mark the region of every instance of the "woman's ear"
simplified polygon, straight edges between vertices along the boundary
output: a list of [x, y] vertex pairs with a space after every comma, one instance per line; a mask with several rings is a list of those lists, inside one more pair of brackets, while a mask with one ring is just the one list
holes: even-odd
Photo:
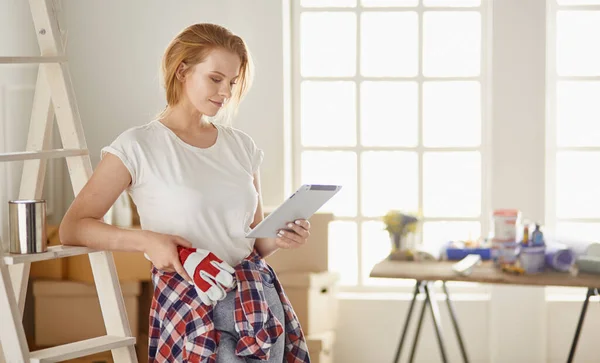
[[183, 62], [181, 62], [177, 69], [176, 74], [177, 79], [182, 82], [184, 82], [183, 81], [185, 77], [185, 71], [187, 70], [188, 66]]

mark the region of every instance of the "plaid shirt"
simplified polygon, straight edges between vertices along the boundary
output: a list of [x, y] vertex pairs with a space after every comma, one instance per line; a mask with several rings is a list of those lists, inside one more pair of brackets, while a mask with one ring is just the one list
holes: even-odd
[[[235, 325], [240, 337], [236, 349], [236, 354], [241, 357], [268, 360], [270, 347], [285, 330], [285, 354], [284, 358], [286, 363], [310, 363], [306, 342], [298, 320], [286, 295], [274, 272], [254, 250], [253, 253], [236, 266], [235, 271], [237, 286], [235, 301]], [[178, 274], [162, 272], [153, 268], [153, 281], [155, 288], [150, 313], [149, 346], [149, 362], [192, 362], [215, 363], [220, 333], [215, 327], [212, 316], [213, 312], [212, 306], [202, 304], [193, 286], [183, 280]], [[268, 306], [263, 290], [261, 271], [267, 271], [274, 277], [273, 282], [278, 293], [285, 312], [285, 326], [274, 316]]]

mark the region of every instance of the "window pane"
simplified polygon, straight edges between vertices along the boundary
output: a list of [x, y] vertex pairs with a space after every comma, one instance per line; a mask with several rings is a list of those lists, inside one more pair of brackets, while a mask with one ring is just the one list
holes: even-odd
[[416, 76], [418, 69], [418, 18], [416, 12], [368, 12], [361, 14], [361, 74], [365, 76]]
[[476, 76], [480, 75], [481, 43], [481, 17], [479, 12], [433, 12], [429, 11], [424, 13], [423, 43], [423, 75], [444, 77], [451, 76]]
[[322, 212], [331, 212], [340, 216], [356, 216], [357, 210], [357, 188], [356, 183], [357, 177], [356, 162], [356, 154], [352, 152], [330, 151], [303, 151], [301, 158], [301, 172], [302, 178], [301, 183], [305, 184], [337, 184], [342, 185], [342, 189], [329, 201], [319, 210]]
[[443, 7], [475, 7], [481, 5], [481, 0], [424, 0], [424, 5], [434, 7], [434, 6]]
[[417, 146], [418, 142], [418, 86], [416, 82], [375, 82], [367, 81], [361, 83], [361, 144], [368, 146]]
[[353, 285], [357, 284], [358, 278], [358, 255], [357, 232], [357, 227], [355, 222], [339, 221], [333, 221], [329, 223], [329, 263], [331, 270], [340, 273], [340, 284], [345, 285]]
[[573, 238], [574, 240], [600, 242], [600, 223], [591, 223], [569, 222], [558, 222], [556, 225], [556, 234], [563, 238]]
[[423, 155], [424, 179], [423, 184], [424, 214], [428, 217], [479, 217], [481, 206], [481, 160], [479, 152], [427, 152]]
[[556, 49], [557, 69], [558, 75], [586, 75], [591, 76], [600, 75], [600, 46], [598, 46], [598, 34], [600, 34], [600, 11], [558, 11], [557, 16], [556, 36], [557, 40]]
[[301, 6], [306, 7], [355, 7], [357, 2], [356, 0], [301, 0]]
[[361, 253], [362, 263], [362, 280], [365, 285], [374, 286], [372, 285], [383, 286], [410, 286], [414, 285], [414, 280], [403, 279], [373, 278], [369, 277], [370, 272], [376, 263], [380, 262], [388, 256], [391, 250], [391, 242], [387, 231], [385, 231], [383, 222], [377, 221], [369, 221], [362, 224], [362, 249]]
[[477, 240], [481, 235], [481, 227], [480, 222], [450, 221], [437, 221], [435, 222], [425, 222], [423, 225], [423, 244], [432, 248], [442, 248], [448, 241], [457, 240]]
[[425, 82], [423, 88], [423, 130], [424, 144], [429, 147], [473, 146], [479, 146], [481, 141], [481, 91], [479, 82]]
[[362, 153], [362, 171], [361, 175], [362, 197], [362, 215], [376, 217], [385, 215], [391, 209], [398, 209], [412, 213], [418, 212], [418, 192], [419, 188], [418, 159], [416, 152], [375, 151]]
[[414, 6], [418, 5], [418, 0], [361, 0], [361, 4], [365, 7], [399, 7]]
[[318, 76], [332, 77], [339, 76], [354, 76], [356, 72], [356, 17], [354, 13], [346, 12], [303, 12], [300, 19], [301, 67], [301, 73], [303, 77]]
[[600, 165], [600, 152], [577, 152], [566, 151], [557, 153], [556, 176], [557, 180], [556, 191], [557, 202], [556, 206], [557, 210], [557, 217], [562, 218], [600, 218], [600, 189], [597, 184], [600, 179], [600, 170], [597, 165]]
[[326, 82], [304, 81], [301, 86], [301, 141], [304, 146], [356, 146], [356, 97], [355, 82]]
[[600, 103], [600, 82], [592, 82], [583, 81], [579, 82], [557, 82], [557, 142], [559, 146], [600, 146]]

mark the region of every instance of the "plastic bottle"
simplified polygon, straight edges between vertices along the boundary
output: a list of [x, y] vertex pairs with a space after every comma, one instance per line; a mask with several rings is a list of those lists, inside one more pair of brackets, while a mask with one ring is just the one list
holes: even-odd
[[529, 224], [527, 223], [525, 223], [523, 230], [522, 244], [524, 245], [528, 245], [530, 243], [529, 240]]
[[540, 225], [536, 223], [535, 228], [535, 229], [532, 234], [532, 244], [535, 246], [539, 246], [544, 244], [544, 238], [543, 233], [540, 229]]

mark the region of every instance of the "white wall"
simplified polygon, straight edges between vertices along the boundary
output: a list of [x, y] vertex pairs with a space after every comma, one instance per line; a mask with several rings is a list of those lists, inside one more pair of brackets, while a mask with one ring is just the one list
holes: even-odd
[[[492, 114], [493, 122], [491, 131], [492, 141], [492, 208], [519, 208], [526, 218], [543, 223], [544, 216], [545, 154], [545, 56], [546, 24], [545, 0], [506, 0], [493, 2], [493, 51], [492, 78], [493, 89]], [[545, 299], [544, 289], [495, 286], [492, 291], [490, 315], [490, 348], [494, 363], [512, 361], [535, 363], [546, 362]], [[522, 326], [517, 331], [507, 334], [514, 326]]]
[[[37, 72], [37, 67], [33, 65], [0, 65], [0, 153], [16, 151], [21, 151], [25, 149]], [[18, 0], [0, 0], [0, 56], [38, 55], [39, 51], [27, 2]], [[8, 248], [8, 205], [7, 200], [18, 199], [22, 162], [12, 162], [10, 163], [0, 163], [0, 240], [0, 253]], [[25, 326], [31, 327], [32, 319], [26, 318], [24, 322]], [[2, 350], [0, 345], [0, 362], [4, 362]]]
[[[468, 295], [453, 294], [454, 306], [470, 362], [475, 363], [501, 362], [524, 363], [538, 362], [557, 363], [566, 362], [581, 308], [581, 301], [567, 301], [535, 302], [536, 306], [544, 315], [534, 314], [531, 319], [524, 313], [529, 310], [526, 292], [533, 293], [542, 292], [541, 288], [514, 288], [505, 290], [507, 298], [495, 302], [484, 297], [480, 300]], [[340, 319], [337, 326], [334, 353], [336, 363], [392, 363], [410, 303], [408, 295], [389, 294], [385, 296], [353, 294], [343, 294], [340, 306]], [[590, 303], [574, 360], [577, 363], [596, 363], [600, 360], [597, 348], [597, 338], [600, 331], [600, 307], [596, 300]], [[417, 346], [415, 362], [441, 362], [438, 346], [430, 315], [427, 311], [422, 327], [421, 335]], [[444, 299], [438, 301], [442, 318], [443, 334], [449, 362], [463, 362]], [[408, 336], [404, 344], [399, 362], [408, 362], [419, 310], [420, 303], [415, 306]], [[498, 309], [498, 304], [506, 304], [499, 311], [506, 320], [500, 323], [489, 318], [494, 315], [493, 309]]]
[[224, 25], [243, 37], [251, 50], [256, 66], [256, 78], [253, 87], [242, 105], [234, 125], [248, 132], [265, 152], [262, 174], [263, 202], [268, 205], [278, 205], [283, 198], [283, 136], [283, 70], [282, 5], [280, 1], [266, 0], [245, 1], [235, 0], [204, 1], [188, 0], [178, 2], [135, 0], [83, 1], [79, 0], [62, 0], [65, 27], [69, 31], [67, 50], [71, 63], [71, 73], [94, 167], [99, 159], [99, 150], [127, 128], [149, 122], [165, 105], [164, 94], [160, 86], [159, 71], [161, 57], [165, 48], [174, 35], [186, 26], [200, 22], [211, 22]]
[[[37, 67], [30, 65], [0, 65], [0, 152], [23, 151], [25, 147], [37, 72]], [[3, 0], [0, 4], [0, 54], [4, 56], [15, 55], [37, 55], [39, 51], [27, 2]], [[10, 163], [0, 163], [0, 236], [5, 243], [8, 239], [8, 206], [7, 201], [18, 197], [18, 192], [22, 162], [12, 162]]]
[[[336, 331], [336, 341], [333, 346], [336, 363], [392, 363], [402, 331], [410, 303], [410, 294], [388, 294], [381, 296], [364, 296], [364, 294], [343, 294], [340, 306], [340, 319]], [[463, 300], [453, 304], [458, 317], [463, 340], [466, 345], [470, 362], [490, 362], [489, 348], [490, 338], [488, 333], [490, 328], [489, 315], [489, 300]], [[415, 362], [442, 362], [429, 309], [427, 311], [422, 326], [415, 355]], [[441, 300], [438, 303], [442, 317], [443, 335], [445, 339], [445, 348], [450, 362], [463, 362], [452, 327], [445, 301]], [[414, 338], [413, 333], [416, 328], [422, 302], [420, 300], [415, 306], [408, 333], [404, 343], [399, 362], [408, 362]]]
[[[0, 152], [25, 151], [26, 145], [38, 68], [34, 63], [27, 65], [0, 65]], [[15, 56], [40, 55], [28, 1], [0, 0], [0, 55], [5, 56]], [[8, 207], [7, 200], [18, 199], [23, 162], [0, 163], [0, 236], [5, 243], [8, 239], [8, 224], [7, 219]], [[55, 182], [54, 176], [60, 177], [65, 169], [63, 160], [50, 160], [48, 164], [45, 184], [42, 197], [47, 200], [47, 212], [49, 223], [56, 223], [60, 220], [65, 203], [60, 182]], [[56, 126], [53, 140], [55, 148], [60, 145]]]

